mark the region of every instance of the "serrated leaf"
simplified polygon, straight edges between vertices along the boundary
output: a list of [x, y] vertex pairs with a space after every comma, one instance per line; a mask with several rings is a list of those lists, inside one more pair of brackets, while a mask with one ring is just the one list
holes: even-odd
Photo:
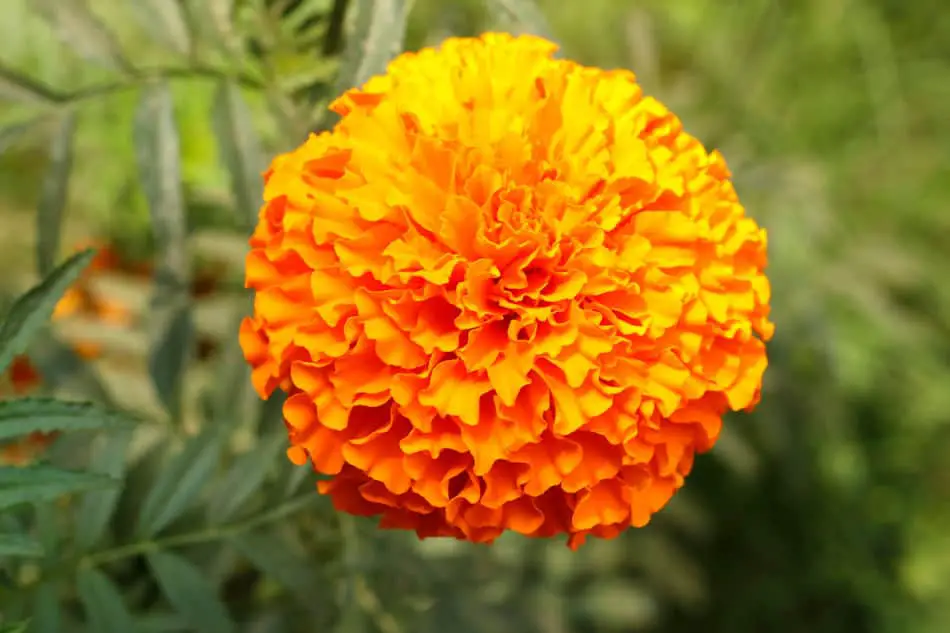
[[61, 228], [63, 215], [66, 204], [73, 162], [73, 150], [77, 117], [75, 111], [70, 111], [64, 115], [50, 148], [50, 164], [42, 183], [37, 216], [37, 262], [40, 275], [45, 277], [53, 270], [59, 253]]
[[31, 105], [53, 105], [63, 98], [51, 88], [12, 69], [0, 65], [0, 101], [5, 101]]
[[86, 568], [79, 571], [77, 578], [77, 586], [78, 594], [91, 629], [97, 633], [129, 633], [135, 629], [135, 620], [124, 602], [121, 594], [109, 578], [95, 568]]
[[524, 33], [539, 36], [554, 41], [548, 21], [535, 0], [486, 0], [487, 7], [490, 13], [501, 18], [500, 22], [506, 26], [506, 30], [517, 33]]
[[0, 558], [7, 557], [22, 557], [31, 558], [42, 557], [44, 554], [44, 550], [41, 544], [33, 539], [24, 535], [16, 534], [0, 534]]
[[157, 551], [147, 554], [148, 562], [163, 593], [171, 605], [191, 626], [196, 631], [222, 633], [229, 633], [235, 630], [226, 608], [217, 595], [215, 589], [207, 580], [207, 574], [180, 556], [166, 552]]
[[84, 59], [100, 64], [108, 68], [119, 70], [130, 70], [130, 65], [126, 60], [114, 36], [91, 11], [86, 0], [31, 0], [29, 6], [48, 22], [59, 39]]
[[408, 14], [411, 7], [410, 0], [353, 0], [350, 5], [347, 21], [351, 27], [347, 29], [346, 42], [338, 83], [338, 94], [363, 84], [371, 77], [383, 73], [391, 59], [402, 51]]
[[26, 467], [0, 467], [0, 509], [27, 503], [36, 503], [59, 498], [68, 494], [105, 488], [116, 485], [116, 480], [99, 474], [68, 471], [46, 466], [28, 466]]
[[167, 83], [156, 83], [145, 88], [135, 117], [134, 138], [140, 177], [149, 208], [156, 249], [156, 287], [152, 308], [152, 341], [148, 364], [151, 378], [161, 401], [176, 420], [180, 413], [180, 400], [184, 371], [193, 349], [194, 327], [190, 298], [190, 272], [186, 240], [187, 230], [181, 175], [179, 130], [176, 125], [172, 95]]
[[312, 599], [312, 589], [319, 581], [310, 562], [304, 553], [294, 550], [279, 533], [258, 531], [241, 534], [228, 540], [232, 546], [262, 572], [292, 592], [304, 602]]
[[286, 433], [275, 433], [236, 460], [217, 488], [208, 509], [208, 517], [215, 523], [222, 523], [232, 518], [238, 513], [249, 498], [260, 488], [269, 472], [280, 458], [280, 449], [287, 444]]
[[59, 633], [61, 629], [62, 616], [60, 603], [56, 586], [49, 582], [43, 582], [34, 592], [32, 606], [32, 618], [30, 628], [30, 633]]
[[222, 445], [221, 432], [215, 429], [209, 429], [189, 441], [181, 452], [175, 456], [161, 473], [148, 493], [139, 514], [137, 528], [140, 535], [149, 537], [159, 532], [186, 511], [210, 479], [212, 473], [217, 466]]
[[181, 3], [177, 0], [138, 0], [132, 4], [151, 36], [170, 46], [177, 52], [186, 56], [190, 51], [191, 43], [191, 35], [188, 23]]
[[0, 401], [0, 441], [16, 438], [37, 432], [46, 433], [56, 431], [67, 432], [72, 431], [117, 429], [130, 428], [137, 422], [127, 414], [110, 411], [88, 403], [69, 402], [46, 398], [23, 398], [12, 400]]
[[228, 170], [233, 194], [239, 218], [246, 227], [253, 227], [256, 222], [263, 195], [263, 172], [266, 166], [259, 139], [255, 131], [250, 109], [242, 96], [239, 88], [231, 81], [225, 80], [220, 82], [214, 98], [212, 114], [212, 127], [217, 137], [219, 151]]
[[47, 323], [57, 303], [68, 288], [79, 276], [92, 260], [94, 253], [93, 249], [88, 249], [69, 258], [42, 281], [17, 299], [0, 324], [0, 375], [5, 371], [16, 356], [24, 352], [31, 340]]
[[[80, 503], [76, 521], [75, 534], [76, 543], [81, 550], [87, 550], [100, 541], [105, 533], [114, 512], [122, 491], [121, 486], [117, 485], [114, 489], [92, 492], [84, 495]], [[94, 447], [92, 460], [97, 472], [117, 479], [123, 475], [125, 469], [127, 451], [132, 438], [130, 433], [124, 433], [98, 439], [101, 441]]]

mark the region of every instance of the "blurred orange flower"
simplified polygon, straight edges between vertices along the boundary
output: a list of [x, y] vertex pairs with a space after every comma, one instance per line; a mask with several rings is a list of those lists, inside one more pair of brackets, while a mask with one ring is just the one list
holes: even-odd
[[566, 533], [575, 548], [589, 535], [611, 538], [630, 526], [644, 526], [682, 484], [696, 453], [714, 446], [724, 412], [755, 406], [767, 361], [764, 340], [771, 338], [765, 231], [743, 213], [721, 154], [708, 152], [661, 103], [643, 95], [631, 72], [598, 70], [551, 58], [556, 46], [539, 38], [489, 34], [477, 39], [450, 39], [440, 47], [402, 55], [360, 89], [348, 91], [330, 107], [342, 117], [335, 130], [311, 136], [302, 147], [276, 158], [266, 174], [265, 200], [246, 264], [246, 284], [257, 291], [254, 315], [243, 322], [239, 336], [259, 394], [266, 398], [278, 387], [289, 394], [284, 410], [292, 460], [331, 477], [317, 485], [342, 512], [381, 516], [382, 527], [412, 529], [421, 537], [444, 536], [489, 543], [507, 529], [537, 538]]
[[[58, 433], [49, 433], [35, 432], [21, 439], [11, 442], [0, 444], [0, 466], [20, 466], [27, 465], [41, 455], [56, 438]], [[21, 396], [28, 394], [38, 387], [41, 382], [41, 376], [35, 367], [26, 356], [16, 356], [4, 375], [0, 376], [0, 400], [6, 395]]]
[[[59, 319], [79, 314], [92, 316], [104, 322], [119, 325], [128, 324], [132, 319], [132, 313], [128, 308], [118, 303], [96, 295], [89, 286], [89, 278], [97, 272], [116, 269], [119, 265], [117, 257], [112, 249], [96, 244], [88, 244], [99, 249], [89, 266], [77, 283], [68, 289], [55, 307], [52, 318]], [[18, 440], [0, 445], [0, 465], [27, 466], [45, 452], [59, 434], [55, 432], [47, 433], [36, 432]], [[0, 398], [6, 395], [22, 396], [31, 393], [42, 384], [42, 376], [26, 354], [15, 358], [5, 374], [0, 378]], [[92, 342], [78, 341], [73, 344], [75, 352], [83, 358], [92, 359], [99, 357], [101, 353], [100, 346]], [[83, 245], [78, 250], [87, 247]]]

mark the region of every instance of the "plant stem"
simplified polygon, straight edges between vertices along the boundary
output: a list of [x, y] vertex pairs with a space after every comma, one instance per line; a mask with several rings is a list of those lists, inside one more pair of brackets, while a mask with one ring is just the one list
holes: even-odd
[[88, 554], [79, 558], [77, 562], [80, 567], [98, 566], [126, 558], [161, 549], [167, 549], [224, 539], [275, 521], [293, 513], [317, 499], [317, 495], [308, 493], [287, 501], [264, 513], [248, 519], [228, 524], [151, 540], [133, 543]]
[[127, 80], [123, 80], [92, 86], [61, 95], [56, 99], [62, 103], [73, 103], [138, 88], [144, 83], [154, 80], [189, 79], [200, 78], [223, 79], [231, 79], [245, 87], [258, 90], [265, 88], [263, 83], [255, 78], [244, 74], [235, 75], [212, 67], [192, 66], [193, 67], [143, 69], [139, 70]]

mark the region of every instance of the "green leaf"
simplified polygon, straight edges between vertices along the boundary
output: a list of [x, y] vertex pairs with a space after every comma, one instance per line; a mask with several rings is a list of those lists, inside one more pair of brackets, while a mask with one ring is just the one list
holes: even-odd
[[651, 628], [660, 614], [656, 596], [639, 582], [631, 579], [619, 578], [602, 578], [587, 584], [582, 590], [583, 600], [579, 601], [581, 610], [588, 618], [604, 623], [613, 630], [642, 630]]
[[222, 435], [220, 430], [212, 428], [191, 439], [180, 453], [176, 455], [161, 473], [147, 494], [139, 514], [137, 527], [139, 534], [145, 537], [153, 536], [183, 514], [208, 482], [218, 463], [222, 446]]
[[0, 633], [27, 633], [29, 629], [30, 620], [23, 621], [0, 625]]
[[293, 496], [297, 493], [304, 482], [309, 480], [313, 486], [313, 471], [309, 463], [307, 465], [290, 467], [282, 493], [284, 498], [289, 498]]
[[43, 379], [44, 386], [54, 392], [63, 385], [70, 383], [86, 398], [103, 406], [115, 409], [117, 405], [100, 378], [96, 370], [71, 347], [55, 336], [46, 336], [30, 345], [30, 360], [35, 365]]
[[77, 578], [77, 586], [79, 597], [91, 628], [95, 633], [129, 633], [135, 629], [135, 623], [133, 617], [126, 606], [119, 591], [108, 577], [101, 572], [93, 568], [87, 568], [79, 571]]
[[132, 4], [149, 33], [158, 40], [170, 46], [177, 52], [183, 55], [189, 54], [191, 45], [191, 35], [188, 23], [181, 3], [177, 0], [138, 0]]
[[292, 592], [304, 603], [312, 599], [312, 588], [318, 584], [319, 579], [315, 573], [313, 565], [304, 552], [297, 551], [277, 532], [266, 532], [258, 531], [241, 534], [229, 539], [230, 544], [262, 572]]
[[[262, 402], [252, 390], [251, 372], [249, 366], [244, 360], [244, 354], [238, 336], [231, 336], [226, 340], [216, 362], [217, 368], [216, 379], [212, 388], [208, 390], [211, 424], [227, 424], [232, 428], [245, 428], [249, 419], [254, 427], [258, 427], [257, 421], [262, 407]], [[239, 304], [228, 331], [237, 332], [243, 319], [253, 309], [254, 295], [250, 292]]]
[[238, 35], [233, 20], [235, 5], [235, 0], [205, 0], [204, 2], [196, 3], [191, 7], [194, 17], [203, 25], [208, 27], [209, 35], [214, 39], [216, 44], [228, 52], [238, 54], [242, 53]]
[[[77, 545], [81, 550], [87, 550], [99, 542], [104, 535], [115, 510], [122, 491], [121, 485], [114, 488], [101, 491], [91, 492], [83, 496], [78, 509], [75, 528], [75, 537]], [[99, 473], [118, 479], [124, 474], [127, 453], [132, 437], [132, 433], [123, 433], [97, 439], [98, 443], [94, 446], [92, 462]]]
[[217, 27], [222, 30], [229, 30], [233, 27], [232, 22], [235, 9], [235, 0], [206, 0], [202, 3], [208, 7], [208, 12]]
[[34, 591], [33, 600], [32, 619], [29, 633], [59, 633], [61, 629], [61, 606], [56, 585], [49, 582], [44, 582]]
[[0, 509], [28, 503], [37, 503], [58, 498], [67, 494], [105, 488], [116, 485], [116, 480], [99, 474], [68, 471], [41, 465], [42, 466], [12, 467], [0, 467]]
[[88, 403], [69, 402], [46, 398], [23, 398], [21, 399], [0, 401], [0, 441], [24, 436], [36, 432], [46, 433], [56, 431], [68, 432], [72, 431], [118, 429], [130, 428], [137, 422], [127, 414], [110, 411]]
[[283, 54], [275, 53], [272, 60], [280, 87], [285, 91], [291, 93], [301, 90], [310, 89], [317, 85], [329, 87], [338, 72], [339, 67], [338, 60], [334, 58], [328, 58], [314, 59], [311, 51], [307, 50], [303, 52], [289, 51]]
[[195, 339], [195, 328], [192, 310], [188, 298], [182, 299], [181, 294], [169, 287], [168, 283], [158, 280], [159, 291], [153, 301], [154, 334], [148, 360], [149, 373], [160, 399], [175, 421], [181, 420], [181, 399], [183, 380], [187, 365], [192, 355], [192, 350]]
[[[312, 30], [328, 28], [321, 21], [328, 19], [332, 9], [333, 0], [302, 0], [296, 2], [290, 11], [286, 11], [282, 14], [280, 27], [283, 32], [291, 36], [295, 34], [303, 35], [309, 25]], [[313, 52], [310, 51], [312, 57]]]
[[31, 0], [29, 6], [48, 22], [59, 39], [81, 57], [109, 68], [119, 70], [130, 70], [131, 66], [126, 60], [114, 36], [91, 11], [86, 0]]
[[26, 557], [31, 558], [42, 557], [44, 554], [44, 550], [40, 543], [26, 536], [17, 534], [0, 534], [0, 558], [7, 557]]
[[0, 65], [0, 101], [5, 101], [31, 105], [53, 105], [63, 97], [49, 87], [12, 69]]
[[173, 613], [153, 612], [144, 615], [138, 614], [135, 631], [137, 633], [180, 633], [188, 630], [188, 626], [179, 615]]
[[220, 633], [230, 633], [236, 629], [229, 617], [226, 607], [219, 599], [214, 588], [207, 580], [207, 574], [180, 556], [166, 552], [157, 551], [147, 554], [148, 562], [162, 591], [171, 605], [190, 625], [196, 631]]
[[40, 115], [0, 127], [0, 154], [7, 152], [11, 147], [15, 147], [20, 140], [47, 118], [47, 115]]
[[524, 33], [543, 37], [549, 40], [554, 40], [550, 27], [546, 18], [535, 0], [486, 0], [487, 8], [491, 14], [500, 18], [499, 22], [506, 27], [505, 30], [517, 33]]
[[156, 83], [145, 88], [135, 119], [134, 139], [140, 177], [149, 208], [156, 249], [156, 289], [153, 301], [152, 343], [148, 362], [150, 374], [159, 398], [176, 421], [180, 416], [182, 380], [193, 349], [194, 327], [190, 298], [190, 267], [186, 244], [187, 228], [181, 178], [179, 130], [176, 125], [172, 95], [167, 83]]
[[258, 136], [255, 132], [251, 112], [238, 87], [234, 82], [225, 80], [220, 83], [214, 98], [212, 114], [212, 127], [217, 137], [219, 151], [229, 172], [231, 187], [240, 220], [246, 227], [253, 227], [256, 222], [263, 195], [263, 172], [265, 168], [265, 161]]
[[34, 507], [35, 530], [46, 557], [54, 559], [58, 555], [60, 547], [60, 539], [62, 530], [59, 524], [60, 513], [55, 504], [43, 503]]
[[42, 183], [37, 216], [37, 255], [38, 269], [41, 276], [46, 276], [53, 270], [59, 253], [62, 218], [67, 201], [69, 185], [73, 163], [73, 150], [77, 117], [75, 111], [70, 110], [62, 119], [57, 133], [52, 142], [50, 152], [50, 165]]
[[135, 625], [135, 633], [181, 633], [188, 630], [188, 624], [176, 613], [153, 612], [146, 614], [137, 614]]
[[245, 503], [262, 485], [267, 475], [277, 462], [287, 465], [280, 457], [280, 449], [287, 444], [286, 433], [282, 431], [266, 438], [262, 443], [235, 460], [232, 466], [217, 488], [208, 509], [209, 519], [216, 523], [222, 523], [234, 517], [241, 509]]
[[23, 353], [32, 339], [47, 323], [57, 303], [68, 288], [79, 276], [92, 260], [94, 253], [93, 249], [88, 249], [68, 259], [42, 281], [16, 300], [0, 325], [0, 373], [4, 372], [16, 356]]
[[711, 454], [715, 458], [717, 458], [736, 475], [749, 481], [755, 475], [760, 467], [759, 461], [760, 457], [755, 448], [745, 436], [731, 425], [725, 425]]
[[361, 86], [371, 77], [383, 73], [391, 59], [402, 51], [408, 14], [411, 7], [410, 0], [351, 0], [347, 21], [350, 27], [346, 34], [346, 45], [343, 56], [341, 69], [338, 80], [338, 94], [351, 88]]

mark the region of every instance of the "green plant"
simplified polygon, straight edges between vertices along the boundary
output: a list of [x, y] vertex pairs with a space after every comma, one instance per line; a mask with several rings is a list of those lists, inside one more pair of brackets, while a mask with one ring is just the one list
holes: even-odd
[[[945, 265], [946, 148], [947, 22], [926, 7], [892, 1], [821, 3], [632, 2], [605, 0], [574, 3], [520, 0], [128, 0], [29, 0], [9, 9], [0, 61], [0, 225], [14, 223], [12, 207], [35, 206], [36, 269], [46, 281], [9, 311], [0, 333], [0, 368], [24, 349], [36, 360], [55, 395], [73, 383], [92, 406], [45, 399], [0, 403], [0, 441], [38, 430], [66, 430], [44, 462], [27, 470], [0, 469], [1, 630], [45, 633], [159, 631], [519, 632], [711, 631], [943, 631], [946, 627], [946, 444], [948, 287], [939, 276]], [[222, 255], [239, 278], [246, 234], [256, 217], [265, 159], [332, 123], [324, 107], [340, 90], [379, 70], [393, 52], [492, 28], [550, 33], [546, 21], [572, 57], [603, 66], [634, 66], [647, 88], [684, 113], [687, 126], [725, 149], [746, 206], [770, 228], [777, 332], [763, 407], [751, 418], [732, 421], [714, 454], [700, 458], [689, 486], [648, 528], [570, 554], [560, 544], [505, 537], [490, 549], [377, 532], [371, 523], [338, 516], [313, 490], [311, 475], [286, 463], [279, 400], [257, 402], [235, 336], [249, 297], [224, 292], [211, 311], [187, 292], [199, 257]], [[88, 259], [85, 253], [58, 267], [69, 222], [92, 225], [134, 255], [157, 263], [153, 284], [139, 288], [151, 301], [140, 370], [111, 383], [62, 344], [57, 326], [37, 336], [60, 292]], [[196, 358], [197, 338], [208, 329], [217, 331], [218, 353], [207, 362]], [[140, 381], [146, 384], [155, 407], [124, 402]], [[11, 281], [28, 266], [2, 260]], [[14, 38], [35, 46], [20, 54], [7, 47]]]
[[[0, 570], [8, 589], [20, 581], [10, 572], [24, 570], [8, 563], [12, 559], [36, 559], [51, 555], [57, 548], [57, 528], [52, 522], [53, 503], [65, 497], [96, 490], [114, 490], [120, 482], [105, 474], [69, 470], [42, 464], [23, 467], [0, 465], [0, 520], [5, 525], [0, 537], [0, 560], [8, 561]], [[0, 402], [0, 441], [10, 442], [38, 433], [127, 430], [133, 427], [134, 418], [89, 404], [44, 398], [23, 397]], [[6, 371], [13, 361], [42, 331], [57, 301], [92, 258], [92, 251], [84, 251], [49, 272], [42, 282], [18, 298], [10, 307], [0, 325], [0, 373]], [[10, 631], [23, 630], [29, 619], [19, 621], [5, 609], [3, 625]]]

